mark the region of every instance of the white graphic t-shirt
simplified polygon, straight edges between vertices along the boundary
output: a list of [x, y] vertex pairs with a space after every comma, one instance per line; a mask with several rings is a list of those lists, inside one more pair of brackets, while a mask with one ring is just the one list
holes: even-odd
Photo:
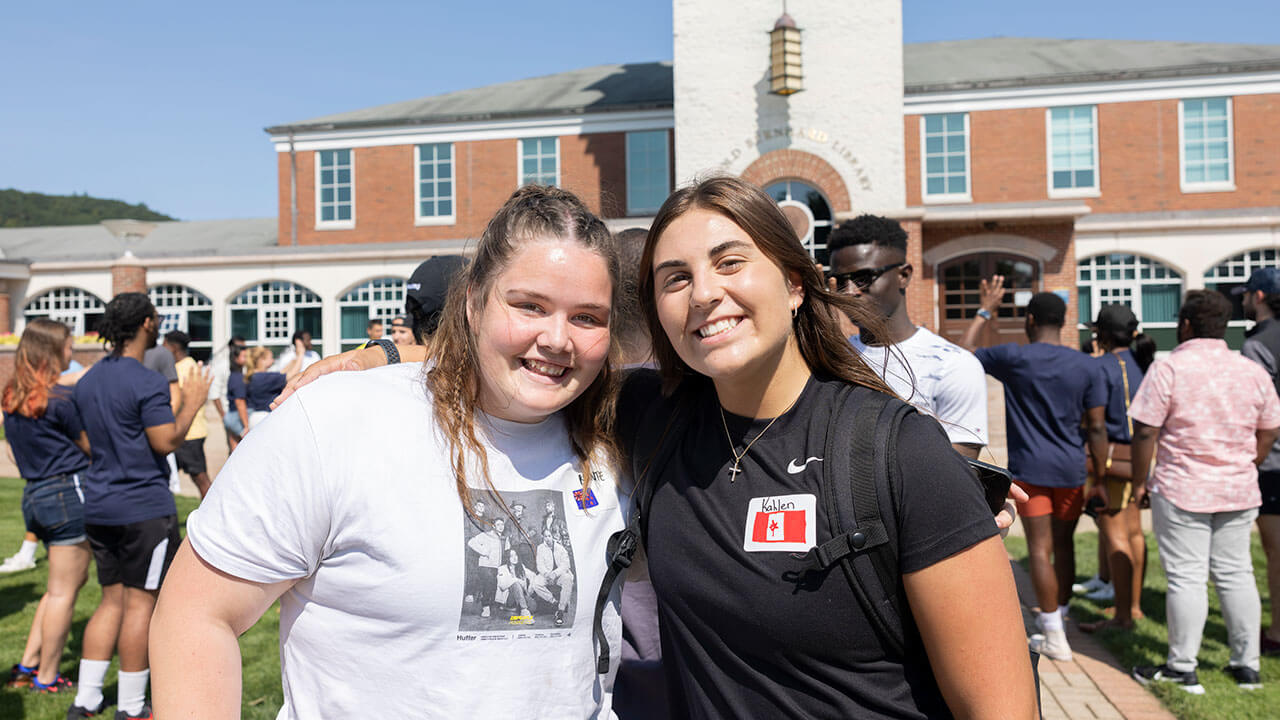
[[911, 337], [896, 345], [891, 353], [885, 346], [868, 346], [861, 342], [860, 336], [854, 336], [849, 340], [866, 362], [895, 392], [918, 409], [939, 420], [951, 442], [987, 445], [988, 439], [987, 391], [984, 368], [973, 354], [920, 326]]
[[[284, 704], [277, 718], [362, 717], [518, 717], [522, 720], [609, 717], [613, 674], [597, 675], [591, 626], [596, 593], [604, 574], [607, 538], [625, 525], [627, 499], [616, 490], [614, 468], [594, 464], [588, 492], [559, 414], [532, 426], [478, 416], [477, 430], [487, 448], [491, 479], [499, 495], [473, 490], [477, 522], [461, 508], [445, 443], [438, 435], [419, 365], [398, 365], [361, 373], [332, 374], [304, 388], [252, 432], [229, 459], [207, 497], [188, 520], [188, 536], [195, 553], [221, 571], [255, 582], [298, 581], [281, 599], [280, 634]], [[604, 619], [611, 648], [620, 646], [617, 589]], [[553, 566], [546, 573], [542, 557], [548, 552]]]

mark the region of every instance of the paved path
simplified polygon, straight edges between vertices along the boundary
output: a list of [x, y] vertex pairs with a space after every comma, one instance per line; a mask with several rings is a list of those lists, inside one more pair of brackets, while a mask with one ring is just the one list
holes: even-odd
[[[1079, 632], [1076, 622], [1069, 620], [1066, 624], [1068, 638], [1073, 651], [1073, 661], [1060, 662], [1041, 657], [1040, 664], [1042, 718], [1046, 720], [1091, 720], [1095, 718], [1139, 720], [1175, 720], [1174, 716], [1164, 709], [1158, 699], [1130, 677], [1128, 669], [1122, 667], [1094, 637]], [[1035, 600], [1029, 575], [1018, 563], [1011, 563], [1023, 608], [1024, 625], [1028, 634], [1034, 632]]]

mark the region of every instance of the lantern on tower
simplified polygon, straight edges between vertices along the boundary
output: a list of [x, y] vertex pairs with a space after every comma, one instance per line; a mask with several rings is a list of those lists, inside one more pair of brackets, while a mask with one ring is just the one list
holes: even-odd
[[797, 28], [795, 22], [785, 11], [784, 6], [784, 13], [779, 17], [770, 33], [770, 40], [771, 92], [780, 95], [790, 95], [803, 89], [803, 82], [801, 58], [801, 30]]

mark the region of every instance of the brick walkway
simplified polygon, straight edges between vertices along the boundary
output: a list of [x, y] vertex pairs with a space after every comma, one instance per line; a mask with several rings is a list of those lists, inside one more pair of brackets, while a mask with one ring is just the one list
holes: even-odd
[[[1066, 623], [1068, 639], [1073, 651], [1073, 661], [1060, 662], [1041, 657], [1040, 664], [1042, 718], [1046, 720], [1088, 720], [1096, 718], [1139, 720], [1175, 720], [1174, 716], [1164, 709], [1158, 699], [1130, 677], [1128, 669], [1122, 667], [1096, 639], [1079, 631], [1074, 620]], [[1011, 562], [1023, 607], [1024, 625], [1028, 634], [1034, 633], [1035, 601], [1029, 575], [1020, 565]]]

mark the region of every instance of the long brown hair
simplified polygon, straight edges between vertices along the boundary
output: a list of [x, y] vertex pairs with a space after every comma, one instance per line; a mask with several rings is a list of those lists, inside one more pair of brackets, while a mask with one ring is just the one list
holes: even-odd
[[654, 277], [652, 266], [657, 242], [668, 225], [686, 213], [698, 209], [715, 212], [728, 218], [750, 236], [762, 253], [778, 266], [786, 277], [799, 278], [805, 297], [797, 311], [793, 326], [798, 347], [809, 368], [820, 375], [894, 394], [884, 381], [868, 367], [841, 332], [835, 312], [845, 313], [857, 324], [879, 337], [887, 337], [883, 320], [864, 299], [831, 291], [826, 288], [823, 276], [801, 244], [794, 229], [773, 200], [758, 187], [736, 177], [717, 176], [698, 181], [675, 192], [664, 202], [650, 228], [642, 257], [641, 302], [649, 328], [665, 394], [672, 393], [686, 376], [697, 375], [679, 357], [661, 325], [656, 307]]
[[[573, 193], [551, 186], [527, 185], [517, 190], [490, 220], [477, 245], [475, 257], [451, 283], [436, 332], [430, 338], [426, 384], [433, 396], [434, 416], [449, 445], [457, 492], [468, 514], [473, 514], [471, 492], [467, 480], [467, 458], [473, 456], [480, 461], [482, 479], [490, 494], [503, 503], [489, 477], [488, 460], [474, 428], [481, 390], [475, 332], [468, 318], [468, 308], [478, 315], [486, 305], [495, 282], [522, 244], [544, 238], [571, 239], [605, 259], [612, 289], [611, 307], [618, 307], [618, 263], [607, 227]], [[587, 389], [563, 410], [573, 449], [581, 464], [584, 487], [591, 481], [591, 458], [602, 451], [607, 459], [617, 457], [612, 437], [618, 378], [612, 367], [618, 353], [616, 339], [611, 332], [609, 360]]]
[[16, 414], [31, 418], [41, 417], [47, 409], [49, 394], [63, 368], [64, 349], [70, 334], [69, 329], [62, 323], [43, 318], [30, 320], [24, 330], [15, 354], [14, 374], [5, 388], [0, 403], [5, 413]]

